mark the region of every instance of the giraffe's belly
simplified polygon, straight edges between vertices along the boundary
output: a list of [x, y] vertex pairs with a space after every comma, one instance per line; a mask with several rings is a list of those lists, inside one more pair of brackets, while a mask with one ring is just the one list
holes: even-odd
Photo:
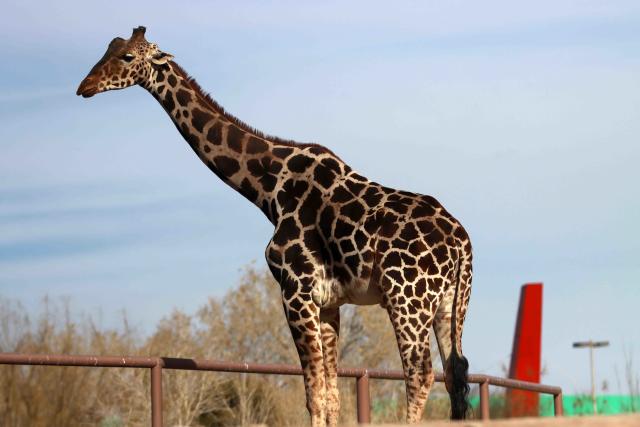
[[312, 293], [312, 297], [315, 303], [322, 308], [333, 308], [338, 307], [344, 304], [369, 305], [380, 304], [383, 300], [379, 289], [376, 284], [372, 284], [370, 280], [366, 280], [356, 279], [349, 283], [345, 284], [335, 279], [318, 279]]
[[369, 279], [366, 283], [356, 283], [356, 285], [348, 288], [348, 302], [357, 305], [371, 305], [380, 304], [382, 301], [382, 296], [379, 288], [377, 284], [372, 284]]

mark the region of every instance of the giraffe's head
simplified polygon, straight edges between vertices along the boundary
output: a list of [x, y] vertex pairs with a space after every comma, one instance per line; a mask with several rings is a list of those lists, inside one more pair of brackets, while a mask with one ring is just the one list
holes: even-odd
[[144, 37], [145, 27], [140, 26], [134, 29], [131, 37], [127, 40], [118, 37], [113, 39], [109, 45], [104, 55], [94, 66], [78, 87], [77, 94], [86, 98], [105, 91], [116, 89], [121, 89], [144, 82], [149, 78], [154, 67], [162, 67], [174, 57], [159, 50], [156, 44], [148, 42]]

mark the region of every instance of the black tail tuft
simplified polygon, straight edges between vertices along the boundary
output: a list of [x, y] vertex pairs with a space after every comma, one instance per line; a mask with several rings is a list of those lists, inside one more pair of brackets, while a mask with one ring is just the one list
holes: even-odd
[[450, 356], [449, 361], [450, 366], [449, 367], [452, 378], [451, 389], [449, 393], [451, 404], [451, 420], [460, 420], [465, 419], [469, 407], [468, 396], [470, 389], [468, 382], [468, 367], [469, 365], [467, 359], [463, 356], [458, 355], [456, 351], [453, 351]]

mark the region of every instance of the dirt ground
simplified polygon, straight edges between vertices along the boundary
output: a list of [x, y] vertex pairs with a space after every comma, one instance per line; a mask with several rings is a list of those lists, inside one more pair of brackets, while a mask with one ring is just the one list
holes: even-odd
[[[426, 427], [508, 427], [516, 426], [531, 427], [598, 427], [602, 426], [607, 427], [640, 427], [640, 413], [633, 415], [600, 416], [578, 417], [540, 418], [523, 418], [482, 422], [483, 421], [475, 421], [453, 422], [441, 421], [419, 424]], [[383, 425], [386, 427], [393, 427], [401, 425]]]

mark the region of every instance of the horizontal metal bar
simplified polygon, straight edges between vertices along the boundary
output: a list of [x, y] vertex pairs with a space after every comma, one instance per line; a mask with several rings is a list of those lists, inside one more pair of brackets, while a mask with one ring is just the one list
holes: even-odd
[[261, 374], [302, 375], [302, 370], [298, 365], [276, 364], [270, 364], [248, 363], [219, 361], [215, 360], [195, 359], [175, 358], [163, 357], [162, 359], [164, 369], [226, 372], [252, 373]]
[[63, 366], [102, 367], [112, 367], [151, 368], [155, 366], [159, 363], [159, 358], [153, 357], [127, 356], [104, 356], [82, 355], [64, 355], [34, 354], [8, 353], [0, 353], [0, 364], [23, 365]]
[[537, 383], [530, 382], [512, 379], [503, 378], [486, 375], [484, 375], [490, 385], [536, 392], [546, 394], [556, 395], [562, 392], [561, 387], [545, 385]]
[[[150, 368], [159, 365], [165, 369], [255, 373], [260, 374], [302, 375], [302, 370], [298, 365], [246, 363], [218, 361], [214, 360], [161, 357], [123, 356], [65, 355], [52, 355], [9, 353], [0, 353], [0, 364], [8, 364], [101, 367]], [[469, 374], [468, 381], [475, 384], [487, 383], [491, 385], [518, 389], [556, 395], [562, 392], [560, 387], [551, 386], [534, 383], [479, 374]], [[404, 380], [404, 375], [402, 371], [394, 370], [359, 368], [347, 368], [338, 368], [338, 375], [342, 377], [352, 377], [357, 378], [366, 374], [371, 379]], [[444, 381], [442, 373], [435, 373], [436, 381], [440, 382]]]

